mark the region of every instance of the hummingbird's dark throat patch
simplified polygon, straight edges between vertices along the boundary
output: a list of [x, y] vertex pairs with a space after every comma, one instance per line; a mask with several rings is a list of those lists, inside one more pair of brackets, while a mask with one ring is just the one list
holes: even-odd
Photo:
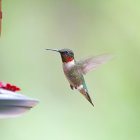
[[61, 54], [62, 61], [67, 63], [73, 60], [74, 58], [70, 56], [62, 55]]

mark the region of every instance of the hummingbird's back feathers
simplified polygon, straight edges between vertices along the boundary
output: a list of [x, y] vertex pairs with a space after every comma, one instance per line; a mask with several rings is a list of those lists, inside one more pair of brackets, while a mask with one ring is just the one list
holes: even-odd
[[100, 55], [84, 59], [77, 61], [76, 62], [79, 67], [79, 71], [80, 70], [82, 74], [85, 74], [90, 71], [95, 69], [100, 65], [105, 63], [111, 59], [112, 57], [112, 55], [110, 54], [104, 54]]

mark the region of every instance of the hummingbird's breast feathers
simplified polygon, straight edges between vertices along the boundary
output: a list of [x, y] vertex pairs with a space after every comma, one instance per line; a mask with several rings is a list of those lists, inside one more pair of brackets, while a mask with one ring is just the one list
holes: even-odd
[[75, 63], [74, 59], [71, 61], [67, 62], [63, 62], [63, 66], [64, 72], [66, 72], [70, 70], [74, 65], [75, 67]]
[[80, 73], [79, 68], [76, 64], [75, 61], [70, 61], [72, 62], [64, 63], [63, 64], [63, 70], [66, 77], [71, 85], [76, 88], [80, 86], [83, 82], [83, 76], [81, 72]]

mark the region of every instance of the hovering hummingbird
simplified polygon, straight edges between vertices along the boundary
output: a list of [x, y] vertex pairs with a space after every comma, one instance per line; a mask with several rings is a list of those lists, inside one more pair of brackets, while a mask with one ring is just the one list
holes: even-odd
[[68, 49], [45, 49], [48, 50], [55, 51], [60, 53], [63, 65], [63, 69], [64, 73], [70, 84], [70, 87], [73, 91], [73, 89], [77, 89], [90, 103], [94, 106], [94, 105], [89, 95], [87, 87], [84, 78], [83, 74], [84, 75], [88, 72], [94, 69], [99, 65], [104, 63], [110, 59], [111, 57], [111, 55], [106, 54], [95, 56], [97, 57], [92, 57], [84, 59], [77, 61], [75, 60], [74, 56], [74, 52], [72, 50]]

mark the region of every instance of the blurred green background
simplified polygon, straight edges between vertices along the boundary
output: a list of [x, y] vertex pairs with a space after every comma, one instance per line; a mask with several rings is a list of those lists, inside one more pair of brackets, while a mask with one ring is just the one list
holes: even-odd
[[[28, 96], [40, 99], [40, 104], [30, 111], [19, 118], [11, 119], [6, 119], [0, 120], [0, 140], [52, 140], [140, 140], [140, 134], [140, 60], [140, 1], [136, 0], [106, 0], [58, 0], [3, 0], [3, 25], [2, 34], [0, 40], [0, 81], [9, 82], [22, 88], [22, 93]], [[107, 52], [113, 53], [116, 57], [111, 61], [105, 65], [99, 67], [96, 71], [88, 73], [85, 78], [92, 99], [95, 105], [94, 109], [77, 91], [71, 91], [68, 83], [63, 74], [60, 57], [57, 53], [45, 51], [44, 48], [69, 48], [73, 50], [77, 59], [88, 56], [101, 54]]]

